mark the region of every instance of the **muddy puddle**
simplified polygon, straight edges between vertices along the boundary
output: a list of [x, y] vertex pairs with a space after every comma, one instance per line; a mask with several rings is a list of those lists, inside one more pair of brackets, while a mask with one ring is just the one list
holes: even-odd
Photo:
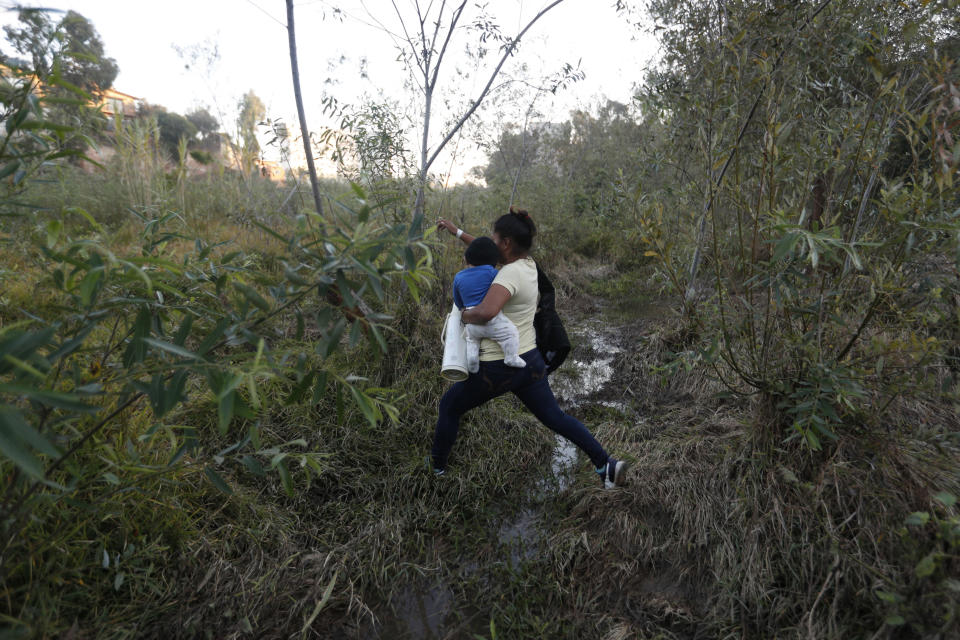
[[[537, 558], [545, 541], [547, 528], [543, 525], [552, 501], [572, 486], [578, 466], [589, 464], [572, 443], [559, 436], [555, 436], [555, 443], [549, 466], [544, 468], [543, 476], [534, 482], [524, 498], [491, 524], [490, 537], [502, 550], [501, 561], [512, 569]], [[601, 396], [614, 376], [615, 362], [622, 349], [618, 344], [621, 329], [592, 318], [567, 326], [574, 349], [563, 366], [550, 376], [551, 386], [562, 409], [575, 414], [592, 405], [605, 406], [625, 413], [629, 411], [625, 403]], [[456, 603], [453, 589], [440, 578], [420, 576], [399, 590], [390, 603], [397, 616], [394, 620], [385, 620], [375, 638], [435, 638], [470, 637], [485, 630], [486, 621], [476, 616], [476, 624], [470, 624], [470, 617], [465, 615], [464, 603]], [[467, 578], [478, 571], [478, 566], [469, 564], [462, 577]]]

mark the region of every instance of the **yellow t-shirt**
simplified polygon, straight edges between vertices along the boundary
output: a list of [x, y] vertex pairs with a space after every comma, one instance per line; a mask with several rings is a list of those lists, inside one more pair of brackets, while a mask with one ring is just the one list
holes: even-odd
[[[519, 355], [536, 348], [536, 338], [533, 321], [537, 306], [539, 295], [536, 265], [532, 258], [524, 258], [505, 265], [499, 271], [492, 284], [499, 284], [508, 290], [511, 295], [502, 310], [505, 316], [516, 325], [519, 335]], [[482, 339], [480, 347], [480, 361], [502, 360], [505, 356], [499, 345], [494, 340]]]

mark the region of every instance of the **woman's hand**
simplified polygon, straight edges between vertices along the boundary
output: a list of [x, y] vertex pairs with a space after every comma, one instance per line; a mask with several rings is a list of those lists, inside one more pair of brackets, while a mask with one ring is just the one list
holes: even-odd
[[440, 218], [437, 222], [437, 226], [438, 230], [445, 230], [451, 234], [460, 238], [465, 244], [469, 245], [475, 238], [471, 235], [459, 229], [453, 222]]
[[448, 231], [451, 235], [455, 235], [458, 229], [455, 224], [447, 220], [440, 218], [437, 222], [437, 226], [438, 230], [444, 230]]

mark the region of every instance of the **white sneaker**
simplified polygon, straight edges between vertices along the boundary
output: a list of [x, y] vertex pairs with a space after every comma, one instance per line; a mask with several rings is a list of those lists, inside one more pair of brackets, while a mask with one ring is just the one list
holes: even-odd
[[622, 460], [617, 460], [610, 457], [602, 470], [597, 472], [600, 476], [605, 488], [607, 489], [625, 485], [629, 464]]

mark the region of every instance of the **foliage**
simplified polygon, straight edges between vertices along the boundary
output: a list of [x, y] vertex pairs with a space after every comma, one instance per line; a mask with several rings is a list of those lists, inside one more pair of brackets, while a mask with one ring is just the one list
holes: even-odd
[[205, 108], [197, 108], [186, 114], [186, 118], [195, 128], [199, 136], [202, 143], [206, 143], [209, 138], [215, 138], [220, 126], [219, 121]]
[[239, 144], [245, 156], [256, 157], [260, 150], [260, 146], [256, 136], [258, 125], [266, 118], [266, 110], [261, 99], [251, 90], [246, 93], [237, 104], [237, 132]]
[[637, 241], [639, 187], [632, 186], [657, 170], [645, 162], [638, 162], [638, 154], [645, 149], [656, 128], [631, 106], [608, 100], [597, 108], [596, 115], [580, 110], [573, 112], [568, 121], [557, 123], [537, 122], [529, 124], [521, 130], [515, 125], [506, 125], [490, 152], [483, 175], [491, 194], [507, 201], [516, 182], [516, 198], [532, 211], [544, 213], [537, 221], [544, 227], [545, 242], [554, 242], [590, 258], [611, 259], [627, 270], [644, 260]]
[[[339, 350], [355, 350], [362, 341], [380, 358], [386, 350], [387, 303], [404, 287], [417, 297], [430, 282], [431, 255], [417, 230], [421, 223], [388, 224], [358, 186], [329, 219], [308, 212], [281, 225], [256, 224], [274, 243], [252, 254], [186, 234], [181, 215], [169, 209], [158, 152], [161, 136], [157, 122], [145, 119], [116, 126], [120, 179], [139, 227], [129, 243], [120, 242], [84, 208], [66, 205], [40, 212], [32, 202], [27, 216], [7, 223], [19, 225], [23, 245], [11, 250], [32, 266], [36, 287], [5, 307], [0, 342], [0, 467], [6, 480], [2, 501], [2, 548], [22, 544], [28, 528], [54, 546], [61, 533], [47, 527], [82, 502], [106, 506], [117, 492], [135, 491], [158, 476], [175, 479], [185, 466], [198, 466], [211, 486], [229, 495], [234, 489], [224, 477], [236, 472], [275, 476], [288, 495], [323, 471], [322, 456], [307, 449], [303, 438], [279, 441], [261, 430], [261, 417], [273, 407], [263, 402], [265, 389], [282, 388], [286, 403], [319, 402], [333, 396], [341, 418], [351, 405], [370, 426], [397, 418], [393, 390], [372, 385], [336, 360]], [[54, 145], [73, 130], [41, 119], [41, 107], [28, 76], [8, 79], [3, 93], [6, 134], [0, 165], [11, 179], [1, 204], [6, 212], [28, 204], [14, 199], [40, 167], [68, 154]], [[4, 592], [28, 590], [35, 556], [4, 561]], [[116, 560], [103, 550], [104, 568], [120, 561], [136, 564], [139, 545], [123, 545]], [[186, 420], [183, 413], [206, 407], [207, 418]], [[232, 439], [213, 454], [200, 443]], [[131, 575], [122, 572], [115, 575], [115, 590]], [[304, 351], [301, 341], [309, 330], [312, 350]], [[289, 326], [297, 326], [291, 340], [283, 339]], [[187, 150], [181, 137], [181, 162]]]
[[[731, 391], [768, 397], [772, 413], [760, 420], [777, 429], [785, 428], [813, 449], [863, 425], [876, 428], [891, 400], [921, 379], [935, 380], [956, 326], [955, 283], [946, 267], [956, 254], [958, 194], [953, 182], [957, 164], [920, 162], [925, 148], [944, 145], [943, 129], [932, 124], [959, 77], [948, 53], [956, 46], [956, 22], [943, 3], [922, 3], [905, 12], [888, 2], [869, 12], [861, 3], [824, 4], [822, 13], [805, 3], [782, 7], [790, 17], [755, 3], [725, 3], [720, 12], [709, 2], [653, 3], [653, 12], [660, 23], [677, 25], [665, 31], [666, 55], [644, 95], [648, 110], [665, 122], [675, 164], [687, 163], [687, 182], [700, 187], [659, 194], [642, 209], [650, 254], [659, 258], [665, 278], [678, 288], [709, 346], [702, 352]], [[881, 173], [893, 150], [893, 132], [900, 132], [914, 163], [898, 163], [904, 170], [896, 175]], [[661, 208], [703, 212], [695, 219], [678, 217], [674, 227]], [[702, 255], [709, 269], [709, 296], [695, 277]]]
[[50, 9], [21, 9], [18, 14], [19, 27], [9, 26], [4, 27], [5, 36], [16, 52], [29, 57], [30, 68], [42, 78], [56, 73], [67, 83], [89, 93], [94, 93], [110, 88], [118, 73], [118, 67], [114, 59], [105, 56], [104, 45], [94, 26], [83, 15], [71, 10], [57, 23], [52, 20]]
[[105, 56], [103, 44], [97, 31], [87, 19], [73, 11], [68, 11], [60, 21], [55, 23], [47, 9], [21, 9], [18, 14], [19, 27], [10, 25], [3, 28], [6, 38], [16, 52], [29, 58], [29, 62], [25, 64], [5, 55], [6, 63], [13, 67], [23, 67], [37, 78], [36, 90], [44, 93], [46, 119], [63, 127], [62, 134], [70, 131], [71, 135], [62, 135], [57, 145], [62, 149], [83, 152], [91, 143], [91, 137], [100, 134], [104, 128], [105, 121], [99, 111], [91, 107], [102, 90], [108, 89], [118, 74], [118, 67], [114, 60]]
[[[60, 158], [70, 158], [82, 156], [78, 150], [65, 147], [65, 141], [76, 136], [86, 138], [69, 127], [48, 119], [45, 112], [49, 102], [63, 102], [44, 95], [37, 96], [37, 75], [12, 65], [7, 68], [0, 79], [0, 121], [4, 126], [3, 138], [0, 144], [0, 177], [4, 177], [3, 197], [0, 201], [0, 214], [5, 216], [22, 212], [23, 203], [16, 199], [29, 182], [29, 178], [35, 176], [45, 164]], [[49, 80], [55, 84], [60, 81], [54, 77]]]
[[181, 140], [195, 144], [198, 131], [195, 125], [187, 118], [175, 112], [171, 112], [160, 106], [142, 104], [138, 112], [138, 119], [154, 119], [157, 125], [159, 137], [158, 139], [169, 160], [176, 160], [178, 153], [178, 146]]

